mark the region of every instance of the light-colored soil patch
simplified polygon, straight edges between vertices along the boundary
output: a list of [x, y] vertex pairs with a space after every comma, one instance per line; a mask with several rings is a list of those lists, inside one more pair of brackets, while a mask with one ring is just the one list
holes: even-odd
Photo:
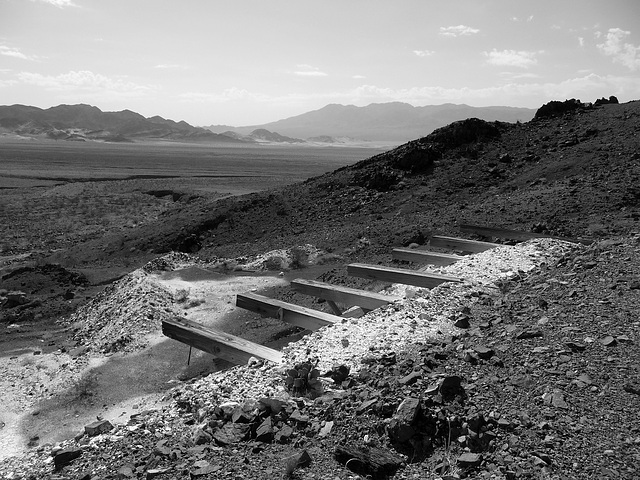
[[[0, 460], [37, 446], [73, 437], [99, 416], [115, 423], [123, 423], [134, 413], [158, 407], [167, 401], [165, 391], [180, 381], [227, 368], [227, 364], [197, 350], [190, 352], [188, 346], [163, 337], [158, 320], [142, 343], [144, 347], [136, 351], [104, 353], [96, 349], [86, 355], [77, 350], [44, 353], [39, 343], [11, 352], [3, 352], [0, 361], [0, 389], [3, 393], [3, 408], [0, 412]], [[258, 342], [269, 338], [284, 326], [275, 320], [263, 319], [235, 307], [235, 294], [285, 284], [285, 280], [276, 275], [243, 273], [229, 275], [213, 272], [197, 265], [179, 270], [138, 275], [133, 282], [121, 281], [125, 287], [113, 290], [114, 302], [127, 293], [129, 283], [153, 291], [165, 292], [166, 300], [172, 311], [212, 328], [220, 329]], [[146, 305], [140, 297], [135, 315], [122, 311], [125, 321], [140, 318]], [[87, 321], [91, 321], [91, 312], [89, 308], [84, 310]]]

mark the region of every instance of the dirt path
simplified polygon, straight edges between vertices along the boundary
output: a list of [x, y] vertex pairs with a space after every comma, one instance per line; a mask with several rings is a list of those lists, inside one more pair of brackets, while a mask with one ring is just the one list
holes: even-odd
[[[175, 383], [225, 368], [229, 365], [197, 350], [192, 350], [188, 366], [189, 346], [163, 337], [159, 330], [148, 335], [148, 346], [136, 353], [105, 355], [78, 355], [77, 351], [64, 352], [43, 350], [41, 337], [32, 339], [32, 343], [0, 353], [0, 385], [4, 406], [0, 413], [0, 459], [19, 453], [24, 449], [69, 438], [83, 431], [83, 427], [100, 417], [115, 423], [125, 423], [131, 414], [148, 409], [157, 408], [167, 401], [166, 392]], [[276, 332], [283, 329], [283, 325], [275, 320], [264, 319], [235, 307], [235, 294], [243, 292], [263, 289], [286, 284], [286, 280], [276, 275], [246, 273], [226, 275], [195, 266], [180, 270], [147, 276], [145, 281], [157, 283], [179, 298], [181, 293], [188, 299], [182, 306], [186, 318], [256, 341], [268, 339]]]

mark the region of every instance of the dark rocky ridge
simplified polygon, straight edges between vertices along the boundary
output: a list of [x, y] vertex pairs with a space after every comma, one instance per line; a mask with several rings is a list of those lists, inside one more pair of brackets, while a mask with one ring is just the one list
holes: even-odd
[[311, 243], [334, 252], [350, 252], [359, 239], [366, 237], [368, 241], [364, 253], [376, 256], [388, 253], [390, 247], [404, 245], [428, 236], [430, 232], [455, 233], [460, 223], [483, 224], [528, 231], [532, 230], [561, 236], [602, 238], [635, 231], [640, 213], [640, 161], [638, 131], [640, 127], [640, 101], [581, 109], [564, 115], [520, 124], [492, 123], [472, 119], [454, 123], [427, 136], [361, 162], [280, 190], [215, 201], [197, 197], [177, 206], [175, 211], [125, 237], [119, 235], [107, 236], [55, 256], [56, 261], [102, 262], [122, 257], [146, 259], [148, 252], [199, 251], [200, 255], [234, 256], [236, 252], [257, 253], [287, 245]]

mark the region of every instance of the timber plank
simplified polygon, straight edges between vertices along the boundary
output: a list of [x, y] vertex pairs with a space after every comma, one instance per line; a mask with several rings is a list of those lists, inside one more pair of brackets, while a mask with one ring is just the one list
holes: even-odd
[[347, 275], [382, 281], [409, 285], [426, 288], [432, 288], [444, 282], [462, 282], [460, 278], [432, 273], [422, 272], [376, 265], [356, 264], [351, 264], [347, 266]]
[[467, 233], [471, 233], [487, 237], [501, 238], [514, 240], [525, 241], [537, 238], [550, 238], [575, 243], [580, 243], [588, 245], [594, 242], [590, 239], [580, 239], [565, 237], [555, 236], [537, 233], [490, 227], [464, 224], [459, 226], [461, 231]]
[[261, 314], [261, 315], [280, 319], [285, 322], [310, 330], [316, 330], [324, 326], [342, 322], [341, 317], [327, 313], [292, 304], [249, 292], [242, 294], [237, 294], [236, 299], [236, 306]]
[[460, 260], [462, 257], [457, 255], [433, 252], [422, 250], [403, 248], [394, 248], [392, 251], [392, 258], [396, 260], [408, 261], [410, 262], [440, 266], [445, 266], [450, 265]]
[[429, 243], [431, 247], [443, 248], [464, 251], [462, 252], [478, 253], [500, 246], [494, 243], [477, 241], [444, 236], [432, 236]]
[[317, 281], [301, 279], [293, 279], [290, 284], [293, 289], [300, 293], [325, 299], [329, 302], [337, 302], [345, 304], [349, 306], [359, 306], [365, 310], [374, 310], [380, 307], [394, 302], [400, 297], [386, 295], [347, 287], [333, 285], [326, 283]]
[[236, 336], [205, 327], [195, 322], [182, 318], [174, 317], [162, 321], [162, 332], [166, 336], [236, 364], [246, 364], [251, 357], [257, 357], [277, 363], [282, 362], [282, 354], [278, 351], [246, 340]]

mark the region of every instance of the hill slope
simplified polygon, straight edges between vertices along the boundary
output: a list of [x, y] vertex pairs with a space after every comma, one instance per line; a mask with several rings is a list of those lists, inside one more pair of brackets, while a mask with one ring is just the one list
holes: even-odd
[[424, 241], [431, 231], [454, 233], [459, 223], [475, 223], [527, 230], [533, 229], [561, 236], [609, 236], [632, 231], [638, 227], [640, 192], [640, 158], [639, 153], [640, 101], [578, 110], [563, 116], [541, 119], [522, 124], [492, 123], [472, 119], [454, 123], [427, 136], [356, 164], [277, 191], [260, 193], [214, 202], [201, 197], [123, 240], [118, 236], [97, 239], [91, 246], [79, 246], [64, 257], [97, 261], [104, 243], [108, 243], [107, 251], [129, 256], [129, 250], [163, 252], [174, 250], [192, 251], [201, 248], [201, 254], [231, 255], [239, 251], [250, 253], [266, 251], [286, 245], [310, 243], [335, 251], [351, 251], [363, 237], [367, 239], [366, 253], [387, 253], [390, 247]]

